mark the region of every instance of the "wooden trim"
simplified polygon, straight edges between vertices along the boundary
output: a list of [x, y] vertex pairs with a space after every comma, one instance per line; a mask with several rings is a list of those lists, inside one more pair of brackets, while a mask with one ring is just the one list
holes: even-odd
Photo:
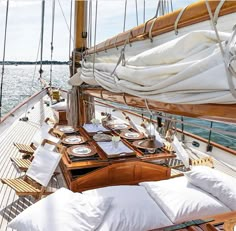
[[[234, 123], [236, 123], [236, 104], [196, 104], [198, 105], [190, 104], [173, 104], [160, 102], [153, 100], [148, 100], [148, 105], [151, 110], [164, 112], [179, 115], [196, 118], [219, 121]], [[102, 95], [102, 99], [107, 100], [123, 104], [134, 107], [142, 108], [146, 108], [145, 100], [139, 97], [130, 95], [129, 94], [113, 93], [106, 90], [96, 89], [86, 89], [82, 92], [101, 99], [101, 95]], [[124, 103], [124, 101], [124, 94], [126, 99]], [[101, 93], [102, 90], [102, 94]]]
[[[152, 20], [147, 23], [145, 29], [145, 23], [139, 26], [132, 29], [123, 33], [121, 33], [101, 43], [96, 46], [96, 52], [99, 52], [113, 48], [115, 43], [117, 47], [124, 45], [124, 44], [130, 34], [130, 43], [142, 40], [148, 39], [148, 35], [151, 25], [155, 19], [155, 22], [152, 31], [152, 36], [154, 37], [174, 30], [174, 24], [181, 10], [181, 8], [171, 13]], [[189, 5], [185, 10], [178, 24], [178, 29], [181, 28], [208, 20], [209, 20], [209, 15], [204, 1], [199, 1]], [[230, 14], [236, 12], [236, 1], [226, 0], [220, 11], [219, 16]], [[213, 13], [214, 12], [220, 1], [216, 0], [217, 1], [209, 1]], [[90, 54], [94, 53], [94, 48], [91, 48], [85, 53]]]

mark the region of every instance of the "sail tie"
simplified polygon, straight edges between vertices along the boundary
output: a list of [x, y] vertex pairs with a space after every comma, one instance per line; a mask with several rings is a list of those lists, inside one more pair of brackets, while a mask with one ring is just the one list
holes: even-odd
[[125, 66], [126, 63], [125, 58], [125, 49], [128, 42], [129, 44], [130, 36], [132, 33], [131, 29], [128, 34], [127, 39], [125, 41], [123, 48], [121, 49], [120, 56], [116, 65], [114, 69], [111, 74], [111, 76], [114, 75], [115, 72], [120, 63], [123, 65], [121, 66]]
[[178, 35], [178, 25], [179, 21], [181, 18], [183, 14], [187, 7], [186, 5], [185, 7], [181, 9], [180, 13], [178, 15], [174, 24], [174, 26], [175, 34]]
[[5, 26], [4, 41], [3, 58], [2, 65], [1, 82], [0, 91], [1, 89], [0, 96], [0, 119], [1, 121], [2, 113], [2, 105], [3, 89], [3, 85], [4, 75], [5, 62], [6, 46], [6, 42], [7, 32], [8, 18], [9, 2], [9, 0], [7, 0], [6, 13], [5, 22]]
[[54, 34], [54, 30], [55, 14], [55, 0], [53, 0], [52, 7], [52, 24], [51, 39], [51, 44], [50, 42], [51, 48], [51, 57], [50, 72], [50, 76], [49, 85], [51, 88], [52, 84], [52, 65], [53, 53], [54, 45], [53, 47]]
[[[229, 57], [226, 57], [227, 54], [225, 52], [219, 36], [219, 35], [212, 13], [208, 0], [205, 1], [212, 25], [216, 35], [217, 40], [218, 40], [221, 53], [224, 63], [227, 76], [228, 85], [230, 90], [231, 95], [236, 99], [236, 93], [235, 86], [233, 80], [233, 76], [235, 79], [236, 75], [236, 74], [231, 64], [235, 59], [236, 58], [236, 54], [229, 58], [229, 60], [225, 60]], [[233, 31], [229, 40], [227, 43], [226, 50], [228, 50], [228, 54], [230, 57], [232, 50], [230, 53], [230, 45], [234, 39], [236, 35], [236, 29], [234, 26]]]
[[225, 0], [221, 0], [216, 9], [214, 13], [214, 15], [213, 20], [216, 25], [217, 23], [219, 14], [221, 9], [225, 2]]

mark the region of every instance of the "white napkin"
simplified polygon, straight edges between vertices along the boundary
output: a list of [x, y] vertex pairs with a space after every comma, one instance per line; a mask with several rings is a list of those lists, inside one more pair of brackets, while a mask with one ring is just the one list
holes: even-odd
[[112, 142], [97, 142], [97, 143], [103, 150], [107, 155], [110, 155], [124, 153], [133, 153], [134, 151], [129, 148], [121, 141], [120, 140], [117, 148], [113, 147]]
[[111, 131], [107, 129], [102, 126], [102, 124], [97, 125], [97, 126], [93, 124], [84, 124], [83, 127], [87, 132], [93, 132], [104, 131], [102, 132]]

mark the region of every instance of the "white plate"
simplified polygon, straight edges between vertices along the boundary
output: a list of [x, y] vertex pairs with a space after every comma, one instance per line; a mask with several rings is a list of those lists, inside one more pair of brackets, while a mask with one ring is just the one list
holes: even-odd
[[86, 155], [90, 153], [91, 151], [92, 150], [86, 147], [78, 147], [73, 149], [72, 148], [73, 153], [81, 155]]
[[68, 126], [66, 127], [62, 127], [58, 129], [61, 131], [67, 133], [73, 133], [75, 131], [73, 127]]
[[67, 138], [66, 137], [65, 142], [72, 143], [76, 143], [81, 141], [82, 139], [78, 137], [70, 137], [72, 138]]
[[137, 138], [141, 135], [139, 133], [133, 132], [129, 132], [124, 134], [126, 136], [124, 137], [133, 138]]
[[129, 127], [125, 124], [114, 124], [113, 128], [114, 126], [114, 129], [125, 129]]

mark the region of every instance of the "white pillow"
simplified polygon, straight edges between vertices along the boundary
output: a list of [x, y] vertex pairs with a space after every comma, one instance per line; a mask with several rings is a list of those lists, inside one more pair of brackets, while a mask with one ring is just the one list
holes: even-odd
[[235, 178], [218, 171], [205, 166], [197, 166], [192, 169], [192, 171], [186, 172], [185, 175], [190, 183], [194, 185], [211, 194], [217, 198], [232, 210], [236, 210], [236, 182]]
[[148, 194], [145, 189], [139, 186], [111, 186], [113, 187], [108, 187], [85, 191], [84, 190], [83, 194], [93, 197], [99, 196], [105, 199], [111, 197], [113, 198], [110, 208], [107, 214], [105, 215], [104, 220], [99, 227], [98, 230], [103, 231], [135, 231], [144, 231], [152, 229], [170, 225], [172, 224], [159, 207]]
[[79, 193], [74, 193], [67, 189], [61, 188], [51, 195], [45, 198], [34, 204], [25, 210], [21, 213], [8, 224], [8, 227], [15, 229], [18, 231], [25, 231], [27, 230], [34, 231], [90, 231], [95, 230], [102, 220], [104, 215], [110, 206], [111, 200], [109, 197], [107, 200], [96, 198], [91, 198], [87, 196], [83, 195]]
[[55, 109], [53, 110], [62, 111], [66, 111], [67, 109], [67, 105], [66, 101], [64, 101], [51, 105], [51, 108]]
[[178, 223], [189, 220], [201, 218], [205, 216], [209, 216], [230, 211], [225, 205], [208, 194], [202, 191], [198, 188], [188, 183], [187, 179], [184, 177], [179, 177], [177, 178], [153, 182], [144, 182], [139, 184], [144, 186], [156, 202], [162, 209], [169, 218], [173, 223]]

